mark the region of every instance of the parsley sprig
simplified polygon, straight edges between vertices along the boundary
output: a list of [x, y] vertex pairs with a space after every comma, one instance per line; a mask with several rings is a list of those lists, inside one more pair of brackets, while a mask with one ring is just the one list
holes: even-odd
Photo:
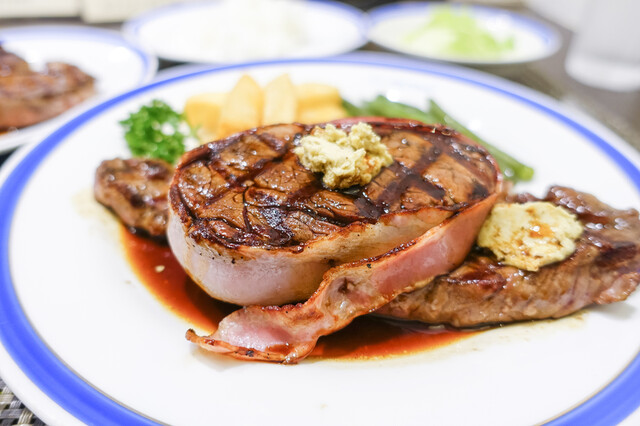
[[173, 164], [185, 151], [185, 143], [187, 138], [193, 136], [193, 132], [185, 120], [182, 114], [178, 113], [163, 101], [155, 99], [148, 105], [142, 106], [139, 111], [130, 114], [128, 118], [119, 122], [125, 130], [125, 139], [133, 155], [137, 157], [145, 157], [158, 158]]

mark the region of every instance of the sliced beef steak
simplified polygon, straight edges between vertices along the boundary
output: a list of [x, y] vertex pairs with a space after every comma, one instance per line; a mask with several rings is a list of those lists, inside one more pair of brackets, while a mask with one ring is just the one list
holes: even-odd
[[5, 51], [0, 46], [0, 130], [25, 127], [56, 116], [85, 100], [95, 93], [94, 84], [94, 78], [73, 65], [57, 62], [47, 63], [43, 71], [35, 71], [30, 68], [27, 63], [15, 55]]
[[[378, 311], [378, 313], [406, 319], [464, 327], [524, 320], [563, 317], [592, 304], [604, 304], [624, 300], [640, 284], [640, 220], [637, 210], [617, 210], [599, 201], [593, 196], [563, 187], [552, 187], [544, 200], [566, 208], [576, 214], [585, 227], [585, 231], [579, 240], [574, 254], [564, 261], [543, 267], [537, 272], [524, 271], [498, 262], [495, 257], [479, 249], [474, 250], [460, 267], [449, 274], [439, 277], [428, 285], [411, 293], [402, 294]], [[513, 197], [516, 202], [532, 201], [533, 197], [526, 195]]]
[[112, 209], [127, 226], [138, 232], [154, 237], [165, 239], [168, 211], [168, 196], [169, 184], [173, 174], [173, 166], [161, 160], [132, 158], [134, 159], [116, 159], [103, 161], [97, 169], [94, 187], [94, 193], [97, 200], [104, 205]]
[[[369, 119], [369, 123], [388, 148], [395, 161], [368, 184], [343, 190], [331, 190], [323, 187], [321, 177], [303, 168], [292, 150], [302, 136], [309, 134], [313, 127], [295, 124], [269, 126], [240, 133], [224, 140], [208, 144], [185, 154], [177, 168], [170, 190], [169, 242], [178, 260], [195, 281], [215, 298], [242, 305], [276, 305], [307, 299], [318, 287], [325, 272], [334, 266], [382, 254], [414, 239], [458, 212], [486, 199], [500, 187], [500, 174], [493, 160], [483, 148], [449, 129], [405, 120]], [[362, 119], [350, 119], [334, 123], [345, 130]]]

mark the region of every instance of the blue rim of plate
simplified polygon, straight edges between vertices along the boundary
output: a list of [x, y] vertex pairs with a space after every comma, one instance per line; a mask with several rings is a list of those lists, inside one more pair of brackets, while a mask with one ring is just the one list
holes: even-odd
[[429, 11], [436, 8], [447, 7], [470, 10], [480, 18], [498, 16], [508, 17], [509, 21], [533, 34], [543, 42], [545, 49], [544, 53], [522, 59], [512, 60], [490, 60], [486, 61], [460, 58], [451, 59], [443, 57], [412, 54], [411, 55], [417, 57], [435, 59], [459, 63], [484, 65], [495, 64], [506, 64], [528, 62], [546, 57], [557, 51], [561, 45], [561, 36], [556, 30], [537, 20], [508, 10], [479, 5], [462, 3], [452, 4], [445, 6], [441, 3], [433, 2], [409, 1], [405, 2], [396, 2], [374, 7], [367, 12], [369, 18], [369, 40], [383, 47], [399, 52], [399, 50], [380, 40], [374, 40], [370, 34], [376, 25], [386, 20], [423, 14], [426, 18]]
[[71, 37], [75, 39], [90, 40], [98, 41], [124, 47], [134, 52], [141, 61], [143, 65], [143, 72], [137, 84], [143, 84], [150, 81], [156, 72], [158, 67], [158, 62], [157, 58], [142, 49], [134, 43], [126, 39], [116, 31], [79, 25], [27, 25], [23, 26], [8, 27], [0, 29], [0, 45], [4, 42], [21, 41], [26, 41], [46, 37], [54, 39], [67, 39]]
[[[31, 381], [45, 394], [73, 416], [84, 422], [104, 425], [115, 424], [154, 425], [154, 421], [117, 403], [81, 379], [50, 351], [34, 330], [22, 310], [10, 275], [9, 248], [11, 225], [15, 209], [29, 179], [49, 153], [78, 128], [110, 108], [140, 94], [178, 81], [203, 75], [255, 66], [310, 64], [358, 65], [418, 72], [449, 79], [484, 88], [519, 101], [549, 116], [578, 133], [616, 163], [640, 193], [640, 170], [620, 152], [593, 131], [561, 112], [558, 106], [550, 106], [527, 95], [527, 90], [515, 84], [492, 78], [475, 71], [437, 64], [421, 64], [400, 60], [394, 64], [387, 55], [377, 61], [374, 56], [347, 55], [333, 58], [275, 60], [215, 67], [158, 81], [117, 96], [85, 112], [64, 125], [36, 146], [9, 172], [0, 189], [0, 252], [0, 341], [11, 357]], [[598, 393], [581, 404], [547, 423], [554, 426], [579, 424], [602, 425], [616, 424], [633, 412], [640, 404], [640, 354], [638, 354], [625, 369]]]
[[[152, 9], [125, 22], [122, 26], [122, 32], [128, 39], [132, 40], [141, 45], [143, 45], [140, 35], [141, 28], [145, 25], [159, 18], [190, 10], [206, 9], [212, 7], [221, 2], [220, 0], [196, 0], [198, 1], [172, 3], [167, 5]], [[359, 38], [347, 48], [343, 49], [344, 52], [355, 50], [368, 42], [367, 34], [369, 26], [368, 16], [365, 12], [358, 8], [349, 4], [331, 0], [306, 0], [300, 3], [307, 4], [312, 4], [316, 7], [320, 7], [329, 10], [339, 11], [342, 15], [354, 23], [359, 33]], [[190, 62], [179, 56], [170, 56], [158, 54], [162, 58], [175, 61], [184, 62]], [[207, 61], [203, 63], [215, 63], [217, 62]]]

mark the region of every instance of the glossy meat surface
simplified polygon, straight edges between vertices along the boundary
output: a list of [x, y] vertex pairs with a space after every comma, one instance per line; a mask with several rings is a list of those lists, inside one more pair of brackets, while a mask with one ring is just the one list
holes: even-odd
[[[460, 267], [419, 290], [401, 295], [379, 310], [378, 313], [411, 320], [465, 327], [534, 319], [557, 318], [568, 315], [592, 304], [605, 304], [625, 300], [636, 288], [640, 282], [640, 219], [636, 210], [617, 210], [601, 202], [591, 195], [563, 187], [552, 187], [544, 200], [566, 208], [575, 214], [585, 227], [574, 254], [564, 261], [543, 267], [537, 272], [528, 272], [498, 262], [493, 255], [476, 248]], [[526, 195], [514, 197], [519, 202], [532, 201], [533, 197]]]
[[213, 335], [206, 337], [197, 336], [192, 330], [188, 331], [187, 338], [205, 349], [243, 359], [289, 363], [295, 363], [307, 356], [314, 348], [318, 338], [341, 329], [357, 317], [371, 312], [387, 303], [401, 293], [427, 285], [435, 276], [448, 272], [462, 262], [473, 242], [482, 223], [499, 195], [495, 192], [482, 201], [461, 211], [412, 241], [378, 257], [342, 265], [327, 272], [317, 291], [304, 303], [279, 307], [273, 306], [251, 306], [234, 312], [222, 320], [217, 331]]
[[169, 242], [177, 259], [193, 279], [214, 298], [241, 305], [277, 305], [305, 300], [317, 289], [326, 271], [341, 264], [379, 255], [416, 238], [461, 210], [487, 198], [498, 186], [499, 172], [489, 154], [473, 142], [446, 128], [429, 126], [414, 121], [374, 118], [355, 118], [336, 122], [337, 126], [347, 130], [358, 121], [367, 121], [387, 146], [395, 161], [368, 184], [340, 190], [323, 188], [321, 177], [302, 167], [292, 151], [302, 136], [309, 133], [313, 127], [297, 124], [276, 125], [250, 130], [198, 148], [184, 155], [179, 164], [170, 189]]
[[381, 122], [372, 124], [396, 161], [386, 168], [368, 185], [339, 191], [324, 188], [319, 176], [304, 168], [291, 150], [301, 137], [309, 133], [312, 127], [294, 124], [273, 126], [242, 133], [234, 137], [199, 148], [187, 154], [178, 167], [171, 194], [174, 209], [179, 206], [180, 220], [189, 227], [188, 232], [196, 240], [206, 239], [230, 247], [242, 245], [272, 248], [300, 246], [307, 242], [335, 232], [354, 223], [372, 223], [395, 214], [409, 213], [426, 207], [452, 211], [486, 197], [493, 189], [493, 171], [485, 151], [451, 133], [447, 128]]
[[42, 71], [32, 70], [26, 62], [15, 55], [4, 50], [0, 47], [0, 130], [4, 129], [19, 128], [35, 124], [58, 115], [88, 98], [95, 93], [94, 78], [73, 65], [57, 62], [48, 63]]
[[103, 161], [96, 171], [94, 187], [94, 195], [99, 202], [113, 210], [122, 221], [136, 232], [163, 239], [165, 239], [168, 214], [168, 195], [169, 183], [173, 174], [173, 166], [161, 160], [132, 158], [133, 159], [117, 159]]

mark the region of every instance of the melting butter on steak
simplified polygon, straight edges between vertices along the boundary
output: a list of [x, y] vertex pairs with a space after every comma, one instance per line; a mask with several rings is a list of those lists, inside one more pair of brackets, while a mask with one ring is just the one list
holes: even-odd
[[[564, 208], [576, 215], [586, 229], [577, 242], [575, 252], [565, 260], [542, 267], [536, 272], [525, 271], [498, 261], [492, 253], [478, 249], [473, 250], [462, 265], [453, 271], [434, 280], [430, 284], [410, 293], [402, 294], [380, 309], [377, 313], [405, 319], [464, 327], [526, 320], [563, 317], [592, 304], [606, 304], [625, 300], [640, 285], [640, 217], [636, 209], [618, 210], [607, 205], [591, 195], [564, 187], [556, 186], [551, 188], [543, 200]], [[537, 200], [527, 193], [511, 197], [512, 201], [521, 203]]]
[[[449, 129], [406, 120], [386, 119], [369, 119], [369, 123], [393, 156], [394, 162], [380, 172], [370, 184], [339, 190], [330, 190], [322, 186], [322, 177], [304, 168], [292, 151], [302, 136], [309, 134], [313, 126], [294, 124], [268, 126], [240, 133], [223, 140], [207, 144], [185, 154], [177, 168], [171, 185], [168, 239], [175, 256], [192, 278], [214, 298], [242, 305], [277, 305], [306, 299], [317, 289], [324, 273], [334, 266], [382, 254], [414, 239], [458, 212], [485, 199], [497, 190], [499, 173], [493, 161], [483, 148]], [[346, 130], [361, 119], [346, 119], [333, 123]]]

